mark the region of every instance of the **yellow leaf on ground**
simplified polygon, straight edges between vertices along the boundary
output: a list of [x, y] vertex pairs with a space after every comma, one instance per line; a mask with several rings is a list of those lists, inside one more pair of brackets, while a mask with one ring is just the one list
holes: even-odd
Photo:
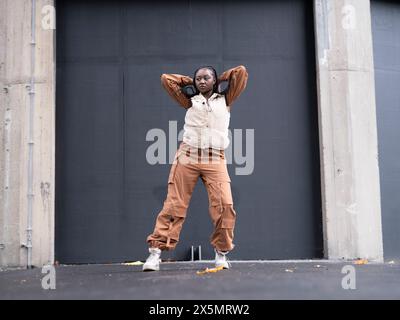
[[355, 261], [354, 264], [359, 265], [367, 264], [368, 262], [368, 260], [366, 259], [359, 259]]
[[218, 266], [220, 267], [210, 268], [206, 268], [205, 270], [201, 271], [200, 271], [195, 272], [199, 275], [205, 274], [208, 273], [213, 273], [223, 270], [223, 266]]

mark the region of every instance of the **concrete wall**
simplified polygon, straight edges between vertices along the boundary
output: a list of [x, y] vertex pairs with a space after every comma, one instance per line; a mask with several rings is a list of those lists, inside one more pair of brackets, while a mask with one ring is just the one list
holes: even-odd
[[364, 258], [382, 262], [383, 256], [380, 197], [374, 76], [370, 5], [369, 0], [315, 0], [315, 20], [317, 56], [320, 145], [322, 184], [325, 256], [330, 259], [343, 259]]
[[[370, 7], [369, 0], [314, 0], [315, 13], [320, 140], [325, 254], [328, 259], [342, 259], [365, 258], [378, 261], [383, 259], [376, 120], [374, 77], [372, 49]], [[38, 266], [53, 262], [54, 256], [55, 105], [55, 95], [54, 30], [43, 29], [41, 23], [44, 16], [41, 12], [43, 6], [54, 3], [49, 0], [1, 0], [0, 5], [0, 120], [0, 137], [2, 142], [0, 152], [0, 266], [28, 266], [27, 248], [20, 246], [27, 243], [27, 220], [29, 209], [29, 181], [28, 176], [30, 115], [33, 115], [32, 164], [32, 264]], [[36, 44], [31, 46], [31, 11], [36, 2]], [[34, 94], [29, 94], [32, 73], [35, 77]], [[34, 52], [34, 69], [30, 62]]]
[[[54, 30], [43, 28], [42, 19], [46, 18], [46, 13], [42, 15], [42, 10], [45, 5], [53, 5], [53, 1], [43, 0], [32, 1], [24, 0], [1, 0], [0, 5], [0, 104], [0, 137], [1, 141], [0, 160], [0, 266], [28, 266], [27, 250], [29, 197], [32, 192], [32, 256], [30, 264], [38, 266], [53, 262], [54, 252], [54, 184], [55, 158], [55, 89]], [[35, 37], [32, 37], [32, 8], [35, 8]], [[33, 180], [30, 184], [28, 172], [30, 166]], [[34, 75], [34, 86], [31, 86], [31, 76]], [[33, 153], [30, 157], [30, 147]], [[30, 42], [35, 38], [35, 43]]]

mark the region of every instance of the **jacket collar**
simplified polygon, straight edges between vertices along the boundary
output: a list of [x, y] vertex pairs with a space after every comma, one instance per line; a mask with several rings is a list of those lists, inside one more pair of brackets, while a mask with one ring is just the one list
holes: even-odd
[[[206, 98], [200, 93], [197, 95], [192, 97], [192, 99], [194, 99], [200, 101], [206, 100]], [[217, 98], [217, 97], [221, 95], [220, 94], [215, 92], [215, 93], [212, 94], [208, 100], [213, 100]]]

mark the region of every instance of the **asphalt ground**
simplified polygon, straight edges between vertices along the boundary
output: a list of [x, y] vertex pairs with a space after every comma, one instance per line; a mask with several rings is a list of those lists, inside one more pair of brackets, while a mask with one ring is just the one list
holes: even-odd
[[[159, 271], [143, 272], [141, 265], [112, 264], [108, 265], [62, 265], [54, 268], [54, 276], [50, 282], [51, 273], [40, 268], [26, 269], [0, 269], [0, 300], [31, 299], [80, 299], [165, 300], [262, 300], [277, 299], [302, 300], [315, 299], [320, 300], [329, 299], [400, 299], [400, 262], [356, 264], [352, 261], [344, 262], [336, 262], [325, 260], [308, 260], [304, 261], [231, 261], [231, 269], [200, 275], [196, 272], [213, 267], [213, 261], [191, 262], [162, 262]], [[53, 283], [55, 289], [50, 288]]]

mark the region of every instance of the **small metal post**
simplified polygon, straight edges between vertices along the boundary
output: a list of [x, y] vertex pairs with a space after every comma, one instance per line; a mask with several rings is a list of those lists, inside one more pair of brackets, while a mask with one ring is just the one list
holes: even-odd
[[191, 249], [191, 261], [194, 261], [194, 247], [192, 244]]
[[199, 245], [198, 248], [198, 260], [201, 261], [202, 260], [201, 251], [201, 245]]

